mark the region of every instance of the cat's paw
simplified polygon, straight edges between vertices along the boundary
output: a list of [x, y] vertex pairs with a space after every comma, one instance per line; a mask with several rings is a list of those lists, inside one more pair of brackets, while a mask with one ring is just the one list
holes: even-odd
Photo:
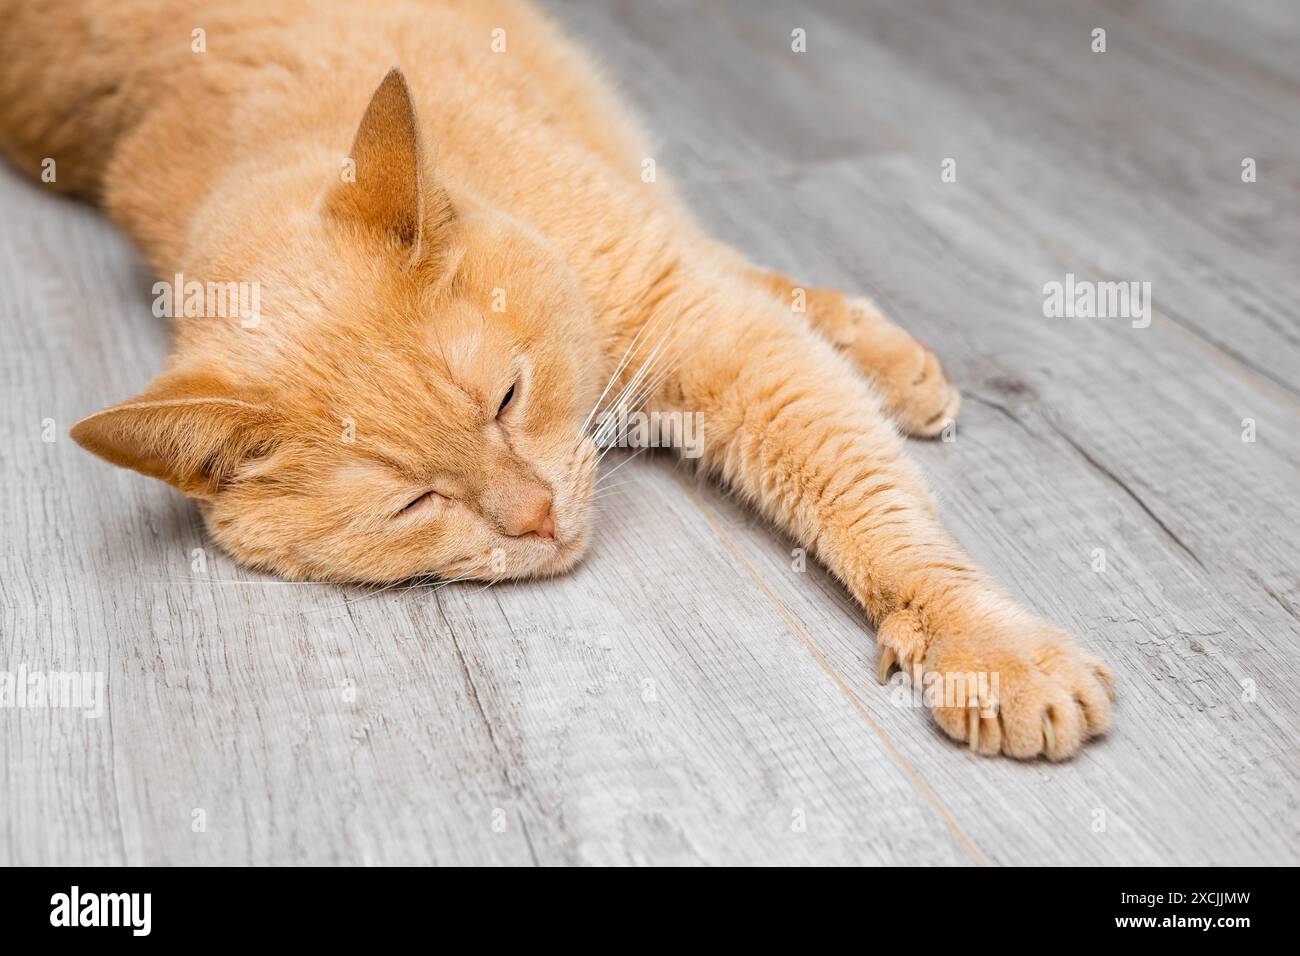
[[927, 625], [916, 611], [905, 607], [888, 616], [878, 629], [878, 675], [883, 683], [896, 663], [923, 692], [923, 697], [943, 731], [981, 754], [1002, 754], [1023, 759], [1041, 756], [1060, 761], [1076, 753], [1088, 738], [1104, 732], [1109, 725], [1114, 694], [1112, 673], [1104, 663], [1079, 649], [1067, 635], [1015, 608], [1000, 614], [986, 612], [953, 625]]
[[856, 298], [847, 301], [851, 327], [857, 331], [847, 349], [870, 375], [884, 400], [884, 409], [907, 434], [917, 437], [935, 438], [956, 418], [960, 404], [959, 392], [951, 384], [936, 356], [931, 350], [901, 328], [888, 321], [870, 299]]

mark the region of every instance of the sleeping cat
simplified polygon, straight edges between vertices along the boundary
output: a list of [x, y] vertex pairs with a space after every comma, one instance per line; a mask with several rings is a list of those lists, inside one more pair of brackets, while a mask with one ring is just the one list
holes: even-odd
[[598, 425], [615, 406], [702, 416], [701, 465], [815, 555], [851, 590], [876, 628], [881, 679], [897, 664], [916, 682], [971, 673], [993, 678], [957, 701], [936, 696], [931, 707], [942, 730], [979, 752], [1064, 759], [1110, 722], [1111, 673], [1057, 628], [1021, 609], [974, 565], [945, 529], [898, 433], [933, 437], [955, 416], [959, 399], [933, 355], [868, 302], [764, 272], [704, 233], [661, 178], [641, 175], [652, 149], [579, 51], [523, 0], [419, 0], [334, 3], [173, 0], [0, 0], [0, 141], [16, 163], [65, 190], [98, 200], [168, 281], [257, 289], [257, 312], [176, 319], [167, 369], [141, 394], [75, 424], [74, 440], [111, 462], [165, 480], [197, 501], [213, 538], [243, 563], [295, 579], [385, 583], [421, 574], [491, 579], [559, 574], [580, 559], [589, 535]]

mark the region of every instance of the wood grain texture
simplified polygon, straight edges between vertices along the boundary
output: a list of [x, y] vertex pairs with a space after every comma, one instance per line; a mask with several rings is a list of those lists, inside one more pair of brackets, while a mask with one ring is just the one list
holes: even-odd
[[[440, 863], [516, 864], [641, 863], [1103, 864], [1300, 863], [1300, 514], [1294, 505], [1300, 456], [1300, 336], [1293, 251], [1300, 236], [1300, 76], [1293, 55], [1300, 15], [1281, 2], [1226, 13], [1209, 3], [955, 4], [903, 2], [624, 4], [577, 0], [551, 4], [558, 18], [589, 43], [661, 139], [657, 162], [713, 230], [755, 259], [810, 282], [869, 292], [939, 352], [967, 399], [954, 441], [916, 445], [951, 526], [973, 554], [1031, 606], [1065, 625], [1116, 667], [1121, 697], [1114, 731], [1066, 766], [979, 759], [948, 743], [902, 689], [875, 684], [873, 638], [845, 593], [815, 563], [798, 572], [790, 544], [674, 458], [642, 455], [611, 480], [593, 553], [574, 575], [545, 583], [381, 591], [287, 584], [242, 571], [211, 546], [192, 507], [164, 486], [93, 461], [65, 436], [78, 416], [138, 391], [161, 364], [167, 330], [149, 314], [149, 281], [129, 247], [96, 212], [0, 171], [0, 332], [2, 336], [0, 666], [104, 672], [107, 712], [0, 709], [0, 863]], [[1064, 277], [1151, 281], [1156, 314], [1147, 329], [1114, 319], [1045, 319], [1041, 287]], [[1108, 52], [1089, 52], [1092, 27], [1108, 29]], [[1257, 158], [1259, 182], [1240, 181], [1242, 157]], [[939, 181], [944, 158], [957, 158], [957, 183]], [[808, 53], [791, 53], [793, 28], [807, 30]], [[1242, 419], [1255, 421], [1257, 441], [1242, 442]]]

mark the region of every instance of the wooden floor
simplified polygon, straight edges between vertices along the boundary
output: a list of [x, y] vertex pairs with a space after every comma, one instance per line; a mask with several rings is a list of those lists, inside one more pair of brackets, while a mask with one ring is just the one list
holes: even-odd
[[[1026, 604], [1062, 623], [1116, 667], [1120, 695], [1115, 730], [1066, 766], [981, 759], [948, 742], [904, 692], [875, 683], [873, 637], [847, 596], [817, 566], [795, 571], [790, 544], [671, 458], [632, 460], [611, 484], [593, 554], [574, 575], [548, 583], [380, 592], [279, 582], [242, 571], [212, 546], [192, 506], [162, 485], [92, 460], [65, 436], [74, 419], [139, 390], [159, 367], [166, 343], [139, 260], [99, 213], [0, 171], [2, 670], [103, 671], [109, 700], [100, 720], [69, 710], [0, 710], [0, 863], [879, 864], [1203, 864], [1300, 862], [1300, 286], [1300, 14], [1293, 3], [952, 1], [639, 3], [585, 0], [552, 7], [599, 55], [663, 140], [657, 162], [715, 231], [756, 259], [812, 282], [871, 292], [941, 355], [967, 398], [955, 441], [916, 445], [955, 532]], [[1148, 328], [1121, 319], [1043, 317], [1043, 286], [1070, 273], [1082, 280], [1150, 281], [1155, 311]], [[1107, 30], [1107, 52], [1091, 52], [1093, 28]], [[794, 29], [806, 30], [807, 53], [790, 51]], [[1245, 157], [1257, 161], [1257, 182], [1242, 182]], [[957, 182], [940, 181], [946, 158], [956, 160]]]

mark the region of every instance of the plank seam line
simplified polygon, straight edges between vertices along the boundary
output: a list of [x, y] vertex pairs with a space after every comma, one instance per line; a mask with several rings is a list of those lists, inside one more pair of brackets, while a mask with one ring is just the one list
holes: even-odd
[[[1161, 323], [1197, 346], [1217, 364], [1245, 383], [1294, 414], [1300, 403], [1300, 397], [1294, 388], [1284, 383], [1273, 374], [1247, 357], [1228, 348], [1211, 337], [1199, 327], [1177, 318], [1170, 312], [1152, 304], [1150, 310], [1152, 320], [1159, 319]], [[975, 195], [1008, 219], [1014, 221], [1066, 266], [1075, 263], [1076, 270], [1105, 281], [1115, 281], [1106, 270], [1098, 268], [1090, 256], [1070, 254], [1066, 247], [1025, 219], [991, 193], [980, 191]], [[1101, 281], [1093, 277], [1090, 281]]]
[[743, 555], [730, 537], [716, 520], [701, 498], [684, 482], [674, 468], [671, 472], [674, 481], [683, 489], [731, 553], [745, 568], [750, 576], [789, 624], [806, 648], [835, 683], [848, 701], [863, 718], [885, 746], [897, 763], [979, 865], [990, 866], [989, 861], [959, 826], [951, 814], [915, 768], [903, 755], [819, 649], [812, 642], [803, 626], [771, 589], [756, 569]]

